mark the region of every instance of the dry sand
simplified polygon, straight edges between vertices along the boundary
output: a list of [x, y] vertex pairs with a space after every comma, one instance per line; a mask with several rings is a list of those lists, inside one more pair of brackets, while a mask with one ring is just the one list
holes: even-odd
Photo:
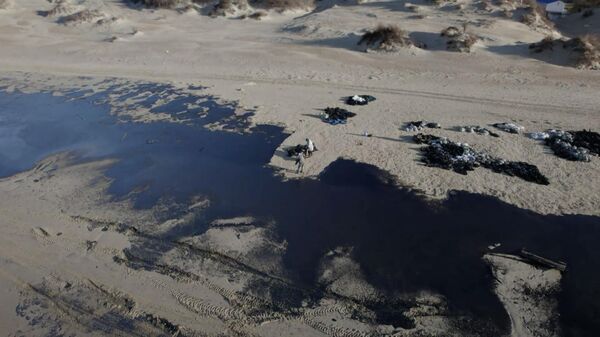
[[[44, 0], [6, 1], [0, 8], [0, 83], [31, 91], [88, 87], [99, 90], [105, 77], [169, 82], [176, 86], [200, 85], [224, 102], [236, 102], [241, 110], [255, 110], [252, 123], [281, 125], [293, 133], [280, 147], [294, 145], [311, 136], [320, 150], [307, 161], [304, 177], [315, 177], [339, 156], [379, 166], [397, 177], [398, 183], [434, 198], [444, 198], [452, 189], [493, 195], [506, 202], [542, 213], [600, 215], [600, 160], [595, 156], [590, 163], [571, 162], [554, 157], [545, 147], [523, 135], [501, 134], [500, 139], [456, 132], [453, 127], [511, 121], [525, 126], [527, 132], [550, 128], [600, 130], [600, 72], [579, 70], [531, 58], [526, 44], [539, 41], [548, 33], [500, 15], [501, 9], [483, 10], [480, 2], [462, 1], [462, 10], [451, 2], [436, 6], [417, 1], [414, 8], [404, 1], [323, 3], [317, 11], [272, 13], [261, 21], [206, 17], [205, 11], [140, 10], [116, 1], [65, 1], [54, 15], [45, 15], [57, 5]], [[268, 309], [278, 304], [238, 291], [257, 279], [286, 287], [279, 264], [286, 243], [270, 241], [262, 226], [253, 227], [251, 219], [222, 220], [201, 236], [175, 243], [161, 264], [172, 269], [136, 270], [127, 267], [146, 263], [121, 251], [171, 228], [180, 219], [164, 222], [155, 217], [157, 210], [135, 212], [127, 202], [108, 202], [102, 170], [111, 162], [72, 164], [67, 156], [47, 158], [34, 169], [0, 180], [0, 269], [0, 330], [10, 336], [69, 335], [86, 331], [86, 335], [149, 335], [170, 334], [218, 336], [245, 333], [267, 336], [356, 336], [372, 333], [407, 335], [459, 335], [447, 314], [444, 299], [437, 294], [412, 294], [415, 305], [405, 313], [416, 321], [417, 328], [409, 331], [365, 324], [351, 317], [372, 314], [351, 299], [380, 296], [363, 278], [356, 263], [348, 257], [349, 247], [340, 247], [323, 258], [321, 281], [329, 293], [322, 302], [293, 314]], [[552, 183], [544, 187], [481, 169], [465, 176], [419, 164], [418, 146], [409, 140], [413, 134], [402, 130], [405, 122], [422, 119], [438, 121], [444, 128], [431, 131], [510, 160], [522, 160], [537, 165]], [[514, 336], [526, 336], [525, 323], [543, 335], [543, 321], [551, 318], [555, 302], [543, 303], [533, 322], [526, 322], [522, 312], [534, 304], [510, 304], [521, 293], [511, 293], [508, 284], [522, 284], [521, 273], [536, 276], [526, 282], [558, 283], [558, 275], [538, 271], [503, 257], [487, 256], [501, 282], [496, 291], [511, 315]], [[367, 53], [355, 46], [361, 33], [379, 23], [398, 23], [414, 39], [426, 43], [430, 49], [387, 54]], [[340, 98], [355, 94], [371, 94], [378, 98], [372, 105], [350, 109], [359, 114], [345, 126], [330, 126], [317, 118], [322, 108], [342, 105]], [[469, 31], [481, 37], [471, 54], [446, 52], [439, 32], [450, 25], [459, 26], [467, 21]], [[269, 163], [287, 178], [294, 179], [293, 162], [277, 151]], [[128, 114], [141, 123], [168, 117], [116, 106], [113, 113]], [[201, 195], [190, 212], [190, 218], [203, 209]], [[251, 222], [243, 233], [226, 224]], [[66, 15], [91, 10], [74, 21], [63, 21]], [[597, 14], [583, 23], [597, 29], [600, 18]], [[251, 252], [257, 249], [271, 253], [257, 261]], [[144, 228], [143, 236], [131, 227]], [[30, 325], [32, 318], [45, 324]], [[366, 131], [374, 137], [360, 136]]]
[[[113, 76], [168, 81], [181, 85], [191, 83], [209, 86], [208, 91], [224, 100], [235, 101], [242, 107], [257, 110], [252, 122], [282, 125], [294, 133], [282, 146], [294, 145], [311, 136], [321, 151], [307, 163], [306, 176], [315, 176], [340, 156], [379, 166], [397, 176], [401, 185], [419, 190], [431, 197], [444, 198], [450, 190], [463, 190], [493, 195], [507, 202], [543, 213], [598, 214], [600, 189], [596, 182], [600, 165], [597, 160], [587, 163], [568, 162], [549, 155], [547, 149], [521, 135], [504, 134], [498, 139], [448, 131], [456, 126], [512, 121], [524, 125], [527, 132], [555, 128], [570, 129], [599, 128], [598, 103], [599, 73], [555, 66], [530, 58], [526, 43], [539, 41], [544, 35], [513, 19], [502, 18], [478, 9], [478, 4], [466, 2], [463, 11], [417, 3], [419, 10], [427, 14], [425, 19], [413, 19], [414, 11], [405, 9], [406, 2], [396, 1], [337, 6], [304, 15], [296, 13], [274, 14], [261, 21], [220, 18], [212, 19], [196, 12], [134, 10], [117, 1], [85, 1], [77, 5], [79, 10], [87, 9], [100, 11], [106, 20], [75, 25], [59, 24], [60, 18], [39, 16], [36, 11], [48, 11], [55, 5], [44, 1], [27, 0], [0, 13], [0, 70], [42, 73]], [[479, 170], [467, 176], [425, 167], [419, 163], [417, 147], [407, 138], [413, 135], [402, 130], [404, 123], [420, 119], [435, 120], [444, 127], [438, 134], [462, 141], [506, 159], [527, 161], [538, 166], [551, 182], [550, 186], [539, 186], [514, 178]], [[396, 22], [416, 39], [428, 43], [429, 50], [418, 53], [366, 54], [354, 45], [363, 30], [385, 22]], [[356, 93], [371, 94], [379, 98], [375, 104], [354, 109], [359, 115], [346, 126], [331, 127], [316, 118], [324, 107], [340, 105], [340, 98]], [[471, 22], [467, 29], [482, 38], [471, 54], [446, 52], [439, 31], [450, 25], [460, 26], [464, 22]], [[292, 178], [293, 161], [275, 155], [270, 163]], [[360, 137], [365, 130], [375, 136], [368, 139]]]

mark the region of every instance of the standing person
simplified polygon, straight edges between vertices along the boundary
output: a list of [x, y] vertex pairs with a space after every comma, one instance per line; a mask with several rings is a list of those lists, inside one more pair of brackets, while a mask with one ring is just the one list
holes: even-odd
[[311, 139], [307, 138], [306, 139], [306, 144], [307, 152], [307, 156], [310, 157], [315, 150], [317, 150], [315, 146], [313, 141]]
[[297, 166], [296, 174], [297, 173], [303, 173], [303, 170], [305, 162], [304, 154], [301, 152], [300, 151], [297, 155], [297, 158], [295, 163]]

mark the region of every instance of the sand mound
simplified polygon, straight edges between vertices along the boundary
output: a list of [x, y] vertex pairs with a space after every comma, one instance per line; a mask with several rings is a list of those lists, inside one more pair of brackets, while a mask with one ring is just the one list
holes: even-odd
[[581, 69], [600, 70], [600, 35], [589, 34], [581, 37], [577, 37], [570, 39], [555, 39], [551, 37], [547, 37], [539, 42], [531, 44], [529, 48], [533, 53], [542, 55], [542, 58], [557, 64], [571, 66]]
[[95, 23], [99, 21], [105, 17], [104, 13], [103, 13], [98, 10], [91, 10], [87, 9], [75, 13], [70, 15], [64, 16], [59, 20], [61, 24], [68, 25], [77, 25], [85, 23]]

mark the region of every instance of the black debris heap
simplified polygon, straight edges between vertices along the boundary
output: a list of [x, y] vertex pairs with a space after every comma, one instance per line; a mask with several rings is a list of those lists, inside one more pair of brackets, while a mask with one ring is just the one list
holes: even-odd
[[307, 153], [308, 149], [308, 147], [309, 146], [305, 145], [298, 144], [298, 145], [291, 147], [287, 148], [287, 154], [289, 157], [293, 157], [298, 155], [302, 153]]
[[438, 167], [454, 171], [458, 173], [465, 174], [480, 166], [491, 170], [497, 173], [502, 173], [511, 176], [515, 176], [528, 181], [543, 185], [548, 185], [549, 181], [539, 170], [536, 166], [523, 162], [506, 161], [502, 159], [493, 157], [485, 153], [481, 153], [474, 150], [467, 144], [453, 142], [441, 137], [423, 134], [419, 133], [413, 137], [414, 141], [419, 144], [428, 144], [422, 149], [423, 155], [422, 160], [427, 166]]
[[589, 162], [591, 159], [590, 154], [595, 155], [600, 155], [600, 134], [590, 131], [583, 130], [581, 131], [572, 131], [548, 130], [546, 134], [548, 135], [545, 139], [546, 146], [549, 146], [556, 155], [562, 158], [573, 161], [584, 161]]
[[337, 107], [334, 108], [330, 107], [325, 108], [322, 116], [325, 121], [333, 125], [340, 124], [345, 124], [348, 118], [356, 116], [356, 114], [345, 109]]
[[585, 148], [589, 150], [592, 154], [596, 155], [600, 155], [600, 134], [592, 131], [583, 130], [581, 131], [569, 131], [569, 133], [573, 135], [572, 145]]
[[355, 105], [366, 105], [373, 101], [377, 100], [376, 99], [375, 97], [368, 95], [356, 95], [352, 96], [348, 96], [346, 100], [346, 104], [354, 106]]
[[420, 121], [412, 121], [407, 123], [405, 127], [405, 130], [409, 132], [415, 132], [420, 131], [425, 128], [434, 128], [438, 129], [442, 126], [438, 123], [434, 122], [422, 121], [424, 120]]

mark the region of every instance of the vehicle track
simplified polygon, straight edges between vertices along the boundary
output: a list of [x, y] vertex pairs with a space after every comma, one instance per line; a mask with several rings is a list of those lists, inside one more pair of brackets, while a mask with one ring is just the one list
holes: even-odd
[[307, 87], [323, 87], [341, 89], [346, 89], [352, 92], [364, 92], [392, 94], [406, 96], [413, 96], [431, 99], [485, 105], [502, 106], [510, 108], [516, 108], [545, 111], [552, 110], [559, 112], [568, 112], [572, 114], [595, 113], [600, 113], [599, 109], [591, 105], [575, 108], [571, 105], [563, 105], [543, 103], [535, 103], [513, 100], [488, 98], [472, 96], [460, 95], [421, 90], [416, 90], [347, 84], [335, 83], [313, 80], [295, 80], [279, 79], [259, 78], [248, 76], [232, 76], [206, 75], [201, 78], [217, 80], [254, 82], [283, 85], [291, 85]]

